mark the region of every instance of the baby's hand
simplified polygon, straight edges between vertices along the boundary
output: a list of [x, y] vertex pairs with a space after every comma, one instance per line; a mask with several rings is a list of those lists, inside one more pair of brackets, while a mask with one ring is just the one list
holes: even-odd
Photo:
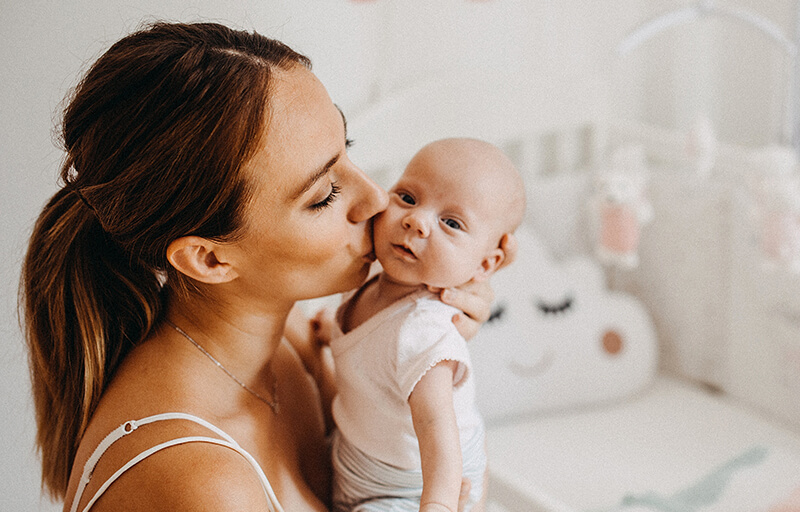
[[462, 482], [460, 491], [459, 495], [458, 510], [459, 512], [463, 512], [468, 502], [470, 496], [471, 486], [471, 481], [466, 478], [462, 478]]
[[329, 346], [338, 328], [336, 323], [334, 309], [323, 308], [317, 312], [308, 324], [311, 332], [309, 346], [311, 364], [307, 366], [319, 389], [326, 426], [326, 433], [332, 432], [335, 425], [332, 414], [332, 402], [337, 392], [333, 357]]
[[421, 505], [420, 512], [455, 512], [443, 504], [435, 503], [426, 503]]
[[329, 308], [323, 308], [319, 310], [311, 321], [311, 325], [315, 341], [318, 346], [329, 345], [334, 335], [336, 325], [335, 312]]

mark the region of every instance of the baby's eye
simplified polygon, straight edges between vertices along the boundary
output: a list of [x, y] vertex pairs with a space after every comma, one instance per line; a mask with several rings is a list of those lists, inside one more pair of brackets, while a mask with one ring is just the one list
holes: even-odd
[[443, 223], [452, 229], [457, 230], [461, 230], [462, 228], [461, 224], [457, 221], [453, 219], [451, 219], [445, 218], [447, 219], [443, 219]]
[[416, 203], [413, 197], [413, 196], [403, 192], [398, 193], [398, 195], [401, 200], [402, 201], [407, 204], [411, 205], [415, 205]]

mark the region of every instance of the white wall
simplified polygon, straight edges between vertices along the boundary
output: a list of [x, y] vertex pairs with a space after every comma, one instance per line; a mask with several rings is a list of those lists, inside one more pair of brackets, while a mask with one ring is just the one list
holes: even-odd
[[[615, 96], [620, 99], [635, 90], [633, 101], [623, 102], [621, 112], [660, 126], [687, 130], [699, 113], [707, 115], [714, 124], [721, 141], [754, 146], [780, 142], [783, 102], [786, 96], [787, 74], [791, 62], [779, 48], [761, 32], [727, 15], [707, 17], [700, 21], [673, 27], [652, 38], [620, 63], [622, 73], [615, 82]], [[766, 2], [755, 0], [726, 0], [713, 2], [724, 9], [754, 13], [772, 23], [790, 39], [794, 37], [796, 2], [789, 0]], [[679, 0], [665, 0], [644, 3], [641, 8], [642, 20], [653, 18], [669, 11], [695, 5], [695, 1]]]
[[[459, 76], [465, 81], [494, 81], [508, 92], [520, 119], [534, 119], [539, 126], [557, 126], [612, 111], [618, 106], [605, 101], [608, 83], [623, 83], [621, 93], [639, 116], [664, 124], [680, 124], [699, 100], [682, 98], [695, 72], [704, 76], [698, 98], [726, 98], [724, 105], [712, 107], [724, 133], [761, 143], [775, 134], [775, 95], [770, 74], [777, 65], [774, 57], [763, 64], [757, 52], [749, 53], [750, 41], [724, 31], [713, 40], [738, 41], [732, 46], [735, 57], [744, 56], [755, 71], [752, 77], [738, 76], [738, 59], [730, 58], [718, 70], [714, 59], [696, 55], [690, 61], [680, 60], [669, 48], [674, 39], [689, 36], [671, 35], [659, 50], [649, 49], [618, 70], [610, 50], [640, 19], [686, 3], [672, 0], [613, 0], [548, 2], [544, 0], [442, 1], [254, 0], [154, 0], [150, 1], [92, 0], [58, 2], [42, 0], [6, 1], [0, 8], [0, 172], [2, 176], [0, 230], [3, 266], [0, 277], [0, 384], [2, 388], [0, 428], [0, 495], [7, 510], [57, 510], [39, 495], [39, 470], [33, 447], [34, 428], [24, 348], [15, 313], [20, 263], [29, 231], [45, 200], [54, 192], [61, 153], [53, 141], [61, 101], [91, 61], [114, 41], [146, 20], [217, 20], [281, 39], [313, 58], [314, 69], [349, 116], [357, 116], [371, 101], [432, 75]], [[730, 3], [762, 10], [789, 29], [792, 25], [792, 2], [784, 0], [764, 6], [757, 0]], [[668, 60], [657, 52], [667, 51]]]
[[[703, 183], [692, 182], [680, 165], [654, 170], [650, 188], [656, 216], [642, 236], [642, 263], [633, 276], [639, 296], [646, 302], [656, 323], [660, 341], [662, 368], [682, 376], [718, 386], [773, 416], [800, 426], [800, 413], [796, 407], [798, 336], [797, 324], [784, 317], [798, 318], [798, 305], [777, 304], [775, 297], [798, 293], [797, 279], [784, 272], [777, 277], [764, 273], [755, 246], [757, 238], [752, 215], [742, 215], [741, 196], [745, 196], [742, 167], [746, 160], [719, 157], [713, 178]], [[782, 50], [760, 32], [729, 17], [707, 18], [695, 23], [672, 28], [655, 37], [632, 54], [627, 84], [616, 83], [618, 98], [632, 84], [635, 93], [618, 111], [664, 128], [688, 131], [698, 113], [708, 116], [720, 141], [754, 149], [784, 142], [785, 103], [791, 62]], [[748, 0], [715, 2], [723, 8], [748, 10], [769, 20], [790, 39], [794, 37], [796, 2], [760, 2]], [[645, 19], [664, 12], [666, 2], [647, 5]], [[678, 9], [693, 3], [675, 1], [670, 6]], [[772, 290], [765, 282], [777, 283]], [[766, 171], [755, 167], [747, 172]]]

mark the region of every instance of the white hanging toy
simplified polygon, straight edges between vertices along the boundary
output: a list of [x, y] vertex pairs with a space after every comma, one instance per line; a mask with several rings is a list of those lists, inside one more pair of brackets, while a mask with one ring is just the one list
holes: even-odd
[[707, 116], [699, 114], [695, 119], [688, 133], [686, 141], [686, 152], [695, 175], [696, 180], [701, 181], [705, 180], [710, 177], [716, 160], [717, 144], [716, 136], [712, 124]]

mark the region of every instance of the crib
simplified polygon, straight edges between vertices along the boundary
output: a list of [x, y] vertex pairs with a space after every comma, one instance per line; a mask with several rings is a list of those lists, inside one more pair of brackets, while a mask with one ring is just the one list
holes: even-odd
[[[385, 187], [392, 185], [413, 153], [432, 139], [453, 136], [479, 137], [499, 145], [517, 163], [526, 179], [530, 207], [520, 233], [524, 241], [518, 262], [495, 276], [499, 302], [506, 300], [502, 313], [513, 323], [513, 296], [531, 302], [527, 292], [545, 279], [552, 300], [559, 301], [559, 287], [575, 285], [571, 301], [602, 305], [585, 313], [597, 326], [567, 318], [568, 329], [538, 323], [533, 330], [525, 318], [492, 334], [488, 324], [471, 344], [481, 407], [488, 421], [489, 511], [532, 511], [671, 510], [777, 511], [800, 510], [800, 324], [800, 278], [788, 270], [763, 270], [748, 202], [741, 192], [742, 175], [776, 156], [771, 152], [719, 145], [715, 165], [729, 170], [700, 184], [677, 178], [696, 162], [685, 150], [688, 134], [612, 120], [589, 107], [581, 118], [549, 120], [507, 105], [512, 92], [498, 93], [497, 87], [437, 78], [392, 92], [348, 120], [348, 132], [356, 141], [350, 157]], [[606, 162], [608, 145], [631, 143], [643, 145], [660, 167], [651, 170], [649, 190], [655, 217], [642, 235], [639, 267], [625, 271], [599, 265], [593, 253], [593, 234], [588, 207], [594, 184], [592, 171]], [[611, 332], [608, 321], [625, 344], [621, 352], [596, 339], [580, 345], [596, 333]], [[559, 341], [571, 339], [547, 353], [536, 342], [543, 332]], [[508, 361], [527, 359], [532, 379], [510, 371]], [[526, 271], [544, 266], [556, 269], [548, 276]], [[557, 363], [559, 350], [567, 354], [572, 366]], [[606, 304], [616, 305], [606, 314]]]

